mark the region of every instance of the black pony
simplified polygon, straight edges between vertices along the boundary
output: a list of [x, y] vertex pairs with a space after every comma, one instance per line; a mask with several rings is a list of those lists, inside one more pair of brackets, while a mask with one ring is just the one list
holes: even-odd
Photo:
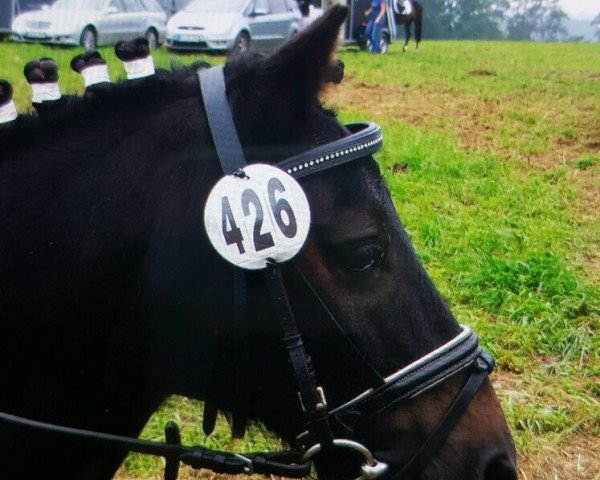
[[[135, 437], [166, 396], [173, 393], [205, 400], [216, 407], [261, 421], [291, 443], [306, 428], [263, 274], [249, 275], [247, 341], [234, 324], [231, 267], [211, 248], [201, 219], [209, 190], [223, 176], [209, 131], [196, 71], [183, 69], [115, 85], [100, 96], [90, 94], [43, 118], [22, 116], [0, 131], [0, 411], [49, 423]], [[367, 381], [344, 349], [332, 343], [325, 310], [315, 300], [315, 291], [366, 358], [385, 376], [455, 338], [461, 330], [419, 263], [398, 218], [374, 160], [369, 156], [300, 181], [312, 209], [311, 231], [303, 251], [283, 270], [290, 300], [305, 340], [319, 385], [323, 385], [329, 406], [339, 406], [368, 388]], [[330, 60], [346, 10], [335, 8], [269, 58], [250, 54], [230, 59], [225, 68], [227, 95], [248, 162], [270, 164], [348, 135], [333, 114], [320, 106], [318, 96], [331, 72]], [[516, 479], [514, 446], [493, 389], [487, 380], [433, 458], [422, 469], [421, 478], [470, 479]], [[127, 452], [110, 445], [97, 446], [0, 422], [0, 479], [108, 479], [114, 474]], [[373, 421], [353, 438], [385, 456], [390, 465], [401, 465], [420, 447], [461, 388], [467, 375], [463, 371]], [[316, 466], [325, 477], [345, 479], [360, 475], [352, 463], [330, 465], [323, 459]]]
[[407, 50], [411, 32], [411, 26], [414, 22], [415, 28], [415, 33], [416, 49], [418, 49], [421, 40], [422, 30], [423, 8], [422, 4], [416, 0], [407, 0], [411, 7], [411, 12], [406, 12], [404, 8], [404, 3], [400, 0], [393, 0], [394, 14], [394, 18], [397, 25], [404, 25], [405, 33], [405, 43], [403, 47], [403, 51]]

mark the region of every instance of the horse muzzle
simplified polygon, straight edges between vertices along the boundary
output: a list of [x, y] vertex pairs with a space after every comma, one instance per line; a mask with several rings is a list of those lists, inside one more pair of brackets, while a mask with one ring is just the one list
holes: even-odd
[[[480, 348], [477, 337], [469, 327], [463, 326], [461, 332], [449, 342], [386, 378], [380, 387], [368, 390], [348, 402], [329, 411], [328, 421], [336, 435], [325, 447], [307, 432], [298, 437], [304, 447], [306, 460], [316, 455], [315, 463], [330, 463], [327, 457], [337, 457], [335, 463], [339, 465], [339, 456], [334, 450], [345, 449], [357, 452], [363, 456], [359, 479], [399, 480], [417, 478], [434, 464], [439, 453], [447, 443], [494, 366], [492, 357]], [[399, 460], [398, 455], [388, 451], [370, 451], [360, 443], [338, 437], [341, 435], [349, 439], [368, 437], [373, 425], [422, 395], [461, 372], [467, 377], [459, 391], [433, 428], [408, 459]], [[515, 478], [513, 463], [508, 455], [499, 454], [483, 465], [476, 467], [476, 471], [485, 472], [480, 475], [474, 471], [470, 476], [458, 476], [455, 478], [472, 478], [476, 480], [491, 478]], [[325, 466], [325, 471], [331, 470]]]

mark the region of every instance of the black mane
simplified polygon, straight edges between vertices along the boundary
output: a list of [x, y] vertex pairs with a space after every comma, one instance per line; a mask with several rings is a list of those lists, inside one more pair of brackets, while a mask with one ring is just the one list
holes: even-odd
[[151, 116], [161, 111], [175, 101], [199, 96], [196, 72], [193, 68], [186, 67], [172, 71], [158, 70], [156, 75], [143, 79], [112, 84], [109, 89], [98, 94], [79, 96], [65, 96], [66, 102], [54, 110], [51, 115], [42, 117], [31, 114], [20, 115], [15, 122], [0, 129], [0, 152], [5, 160], [9, 153], [16, 153], [23, 147], [30, 148], [33, 142], [50, 142], [61, 141], [61, 133], [80, 129], [85, 126], [88, 135], [93, 136], [101, 134], [106, 126], [113, 132], [135, 117]]

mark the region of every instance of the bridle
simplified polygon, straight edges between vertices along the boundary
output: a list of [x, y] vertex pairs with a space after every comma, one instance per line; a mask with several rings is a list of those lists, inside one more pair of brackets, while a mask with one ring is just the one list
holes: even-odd
[[[288, 300], [279, 264], [270, 260], [267, 270], [267, 282], [280, 324], [282, 341], [287, 350], [307, 428], [298, 438], [298, 447], [304, 452], [303, 459], [308, 460], [317, 454], [322, 458], [337, 448], [349, 448], [362, 454], [366, 458], [360, 476], [370, 479], [383, 477], [398, 479], [409, 478], [419, 473], [444, 443], [493, 367], [493, 359], [479, 347], [477, 337], [468, 327], [463, 326], [460, 333], [447, 343], [386, 378], [382, 377], [360, 352], [343, 326], [339, 323], [307, 279], [299, 272], [301, 277], [326, 313], [330, 323], [358, 358], [373, 387], [342, 405], [329, 409], [323, 388], [317, 385], [309, 367], [302, 337]], [[407, 463], [395, 469], [377, 460], [363, 445], [353, 440], [367, 425], [402, 403], [414, 398], [459, 372], [470, 369], [466, 382], [431, 434]], [[246, 161], [226, 95], [223, 67], [202, 70], [199, 74], [204, 105], [212, 137], [223, 171], [227, 175], [242, 175]], [[381, 148], [383, 138], [379, 127], [373, 123], [345, 125], [348, 136], [278, 163], [277, 167], [296, 178], [306, 177], [375, 153]], [[243, 282], [234, 282], [234, 298], [246, 295], [238, 291]], [[337, 437], [334, 432], [344, 434], [343, 438]], [[239, 275], [237, 268], [233, 275]]]
[[[337, 449], [349, 449], [364, 456], [359, 479], [400, 480], [418, 475], [441, 448], [494, 366], [492, 358], [479, 346], [477, 337], [468, 326], [462, 326], [459, 334], [445, 344], [387, 377], [383, 377], [367, 360], [300, 270], [296, 267], [298, 274], [325, 313], [328, 325], [351, 353], [368, 378], [369, 387], [358, 396], [332, 408], [327, 404], [326, 393], [316, 382], [305, 349], [302, 335], [295, 320], [287, 295], [279, 263], [270, 260], [265, 271], [268, 287], [280, 325], [282, 342], [287, 352], [305, 421], [306, 431], [299, 435], [294, 450], [271, 453], [237, 454], [181, 445], [179, 429], [173, 421], [165, 426], [166, 442], [155, 442], [51, 424], [0, 412], [0, 422], [56, 436], [65, 436], [79, 441], [114, 446], [128, 451], [165, 457], [165, 480], [177, 479], [180, 463], [225, 474], [268, 474], [297, 478], [309, 476], [313, 462], [325, 462]], [[465, 372], [466, 380], [461, 389], [428, 437], [408, 461], [401, 465], [389, 465], [377, 459], [379, 452], [372, 452], [356, 440], [377, 419], [460, 372]], [[345, 126], [348, 136], [279, 162], [276, 166], [295, 178], [305, 177], [371, 155], [380, 149], [383, 141], [380, 127], [372, 123], [356, 123]], [[214, 144], [225, 175], [243, 176], [246, 161], [226, 95], [223, 66], [199, 71], [203, 102]], [[236, 321], [242, 321], [245, 314], [245, 290], [244, 273], [234, 267], [234, 300]]]

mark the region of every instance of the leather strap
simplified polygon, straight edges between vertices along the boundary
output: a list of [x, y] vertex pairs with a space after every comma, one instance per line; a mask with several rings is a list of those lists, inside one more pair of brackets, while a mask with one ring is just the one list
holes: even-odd
[[361, 397], [331, 411], [332, 421], [350, 434], [354, 434], [362, 430], [390, 410], [397, 408], [401, 404], [417, 396], [441, 382], [446, 380], [455, 374], [475, 363], [482, 352], [478, 344], [477, 336], [469, 329], [469, 334], [463, 338], [461, 342], [447, 349], [441, 351], [424, 362], [418, 362], [412, 367], [400, 372], [398, 376], [392, 380], [388, 380], [383, 386]]
[[284, 160], [275, 165], [295, 178], [300, 178], [320, 172], [376, 153], [382, 147], [383, 137], [380, 127], [373, 123], [353, 123], [344, 125], [344, 130], [350, 134], [329, 144], [323, 145]]
[[279, 475], [294, 478], [301, 478], [309, 475], [312, 467], [311, 461], [302, 461], [302, 453], [293, 451], [240, 454], [218, 451], [202, 447], [192, 447], [184, 446], [179, 443], [179, 434], [173, 428], [173, 423], [168, 424], [166, 429], [167, 443], [144, 440], [123, 436], [51, 424], [0, 412], [0, 422], [35, 431], [44, 434], [67, 437], [81, 443], [99, 444], [105, 447], [109, 445], [115, 448], [121, 448], [127, 451], [163, 457], [168, 461], [171, 479], [178, 461], [197, 468], [208, 469], [221, 473], [238, 474], [258, 473]]
[[328, 326], [333, 328], [333, 332], [339, 335], [330, 335], [332, 341], [337, 343], [348, 353], [348, 357], [362, 372], [364, 377], [367, 381], [368, 386], [374, 389], [385, 385], [385, 379], [369, 361], [353, 341], [352, 336], [337, 320], [325, 303], [312, 284], [297, 265], [293, 263], [294, 269], [308, 289], [310, 293], [317, 301], [324, 313], [328, 324], [325, 328], [325, 333], [330, 332]]
[[299, 452], [284, 452], [253, 454], [237, 454], [226, 452], [217, 452], [213, 451], [208, 453], [202, 449], [183, 454], [180, 458], [181, 462], [195, 469], [209, 469], [214, 472], [225, 474], [251, 474], [274, 475], [296, 478], [301, 478], [310, 474], [310, 463], [303, 462]]
[[198, 74], [200, 81], [202, 97], [213, 141], [224, 173], [231, 174], [247, 165], [246, 158], [242, 148], [226, 94], [223, 66], [206, 69], [201, 69]]
[[[224, 66], [207, 69], [201, 69], [198, 73], [200, 81], [202, 97], [211, 135], [223, 171], [226, 175], [235, 174], [247, 165], [245, 155], [240, 141], [226, 94], [224, 71]], [[246, 363], [242, 357], [248, 356], [247, 307], [246, 279], [245, 272], [233, 267], [233, 307], [234, 311], [233, 340], [233, 353], [232, 358], [238, 358], [238, 362], [234, 368], [234, 382], [229, 387], [235, 391], [235, 396], [239, 399], [243, 398], [244, 392], [240, 390], [244, 387], [245, 368]], [[233, 414], [232, 429], [234, 439], [244, 435], [245, 419], [238, 414]]]
[[[317, 389], [308, 365], [308, 361], [303, 342], [289, 304], [278, 264], [272, 261], [267, 277], [268, 285], [275, 304], [277, 315], [280, 320], [282, 339], [289, 356], [309, 431], [325, 450], [332, 445], [333, 437], [329, 427], [327, 411], [324, 405], [320, 407], [317, 397]], [[237, 174], [247, 164], [237, 132], [230, 107], [227, 99], [225, 81], [222, 67], [200, 70], [199, 75], [203, 100], [213, 141], [223, 170], [225, 174]], [[245, 273], [234, 267], [234, 312], [237, 329], [246, 324], [246, 304]]]
[[321, 444], [322, 450], [327, 450], [333, 446], [333, 436], [328, 421], [328, 414], [324, 398], [318, 400], [317, 395], [317, 388], [314, 376], [310, 368], [302, 337], [295, 320], [288, 300], [283, 281], [279, 264], [271, 261], [267, 275], [268, 288], [275, 305], [275, 310], [280, 322], [282, 341], [287, 351], [300, 397], [301, 407], [304, 412], [309, 436], [312, 442]]
[[[444, 444], [452, 431], [458, 423], [489, 373], [493, 370], [494, 362], [491, 356], [486, 351], [481, 351], [480, 354], [472, 365], [470, 375], [462, 389], [429, 436], [407, 463], [398, 471], [390, 473], [389, 480], [413, 479], [425, 469], [427, 465]], [[385, 452], [376, 452], [377, 457], [385, 461], [386, 457]]]

